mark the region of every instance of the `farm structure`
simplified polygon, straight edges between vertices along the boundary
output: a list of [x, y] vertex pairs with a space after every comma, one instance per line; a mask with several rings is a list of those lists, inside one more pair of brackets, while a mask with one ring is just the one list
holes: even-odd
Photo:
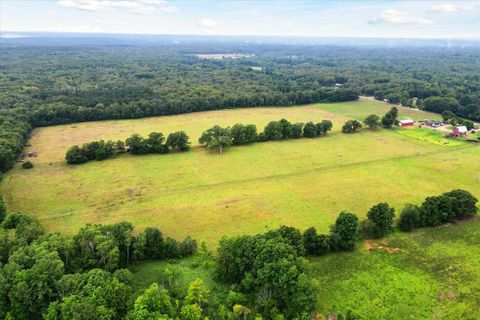
[[428, 120], [424, 121], [424, 123], [427, 127], [428, 126], [436, 128], [441, 126], [444, 124], [440, 121], [434, 120]]
[[409, 126], [413, 126], [415, 122], [414, 120], [408, 119], [406, 120], [400, 120], [398, 121], [398, 125], [401, 127]]
[[459, 137], [457, 136], [462, 136], [467, 135], [468, 131], [466, 126], [456, 126], [458, 127], [454, 127], [453, 131], [453, 135]]

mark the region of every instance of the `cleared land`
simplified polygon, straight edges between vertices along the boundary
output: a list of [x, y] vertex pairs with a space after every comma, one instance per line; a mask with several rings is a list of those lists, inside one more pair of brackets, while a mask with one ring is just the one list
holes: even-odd
[[[138, 228], [157, 226], [169, 236], [180, 238], [190, 235], [214, 248], [220, 236], [260, 232], [284, 224], [302, 228], [313, 226], [325, 232], [341, 210], [349, 210], [363, 217], [372, 205], [381, 201], [387, 201], [399, 209], [407, 202], [420, 203], [426, 196], [457, 188], [465, 188], [480, 197], [480, 148], [462, 142], [446, 145], [432, 142], [431, 131], [418, 130], [412, 135], [408, 129], [365, 131], [351, 135], [340, 134], [341, 123], [352, 118], [362, 119], [370, 113], [384, 114], [391, 106], [380, 102], [364, 100], [352, 103], [319, 104], [301, 107], [237, 109], [133, 120], [93, 122], [36, 129], [33, 134], [29, 149], [39, 152], [39, 157], [34, 159], [35, 168], [31, 170], [16, 168], [7, 175], [0, 186], [10, 210], [36, 215], [50, 231], [76, 232], [85, 223], [110, 223], [124, 220], [131, 221]], [[261, 131], [266, 123], [283, 117], [293, 122], [328, 119], [334, 122], [334, 131], [327, 137], [263, 143], [233, 148], [221, 157], [195, 145], [202, 131], [215, 124], [226, 126], [238, 123], [255, 123]], [[63, 160], [66, 150], [72, 145], [99, 139], [124, 139], [133, 133], [147, 134], [153, 130], [165, 133], [184, 129], [195, 143], [192, 152], [179, 154], [134, 156], [126, 155], [101, 162], [92, 162], [78, 166], [68, 166]], [[400, 116], [421, 119], [439, 117], [411, 109], [401, 108]]]
[[[359, 245], [355, 252], [329, 255], [313, 259], [309, 267], [309, 274], [318, 281], [319, 299], [317, 306], [322, 312], [334, 312], [350, 308], [356, 311], [365, 319], [480, 319], [480, 313], [480, 236], [480, 221], [471, 221], [455, 225], [448, 225], [437, 228], [418, 230], [412, 233], [396, 233], [383, 240], [382, 248], [378, 247], [369, 251]], [[370, 243], [369, 248], [376, 247]]]
[[[325, 314], [343, 312], [348, 309], [353, 309], [366, 320], [393, 319], [480, 319], [480, 313], [480, 246], [480, 220], [464, 222], [456, 225], [447, 225], [436, 228], [421, 229], [411, 233], [395, 233], [378, 242], [359, 243], [354, 252], [335, 253], [312, 259], [306, 272], [314, 279], [318, 292], [317, 310]], [[213, 265], [202, 263], [202, 259], [197, 256], [181, 260], [145, 262], [133, 267], [135, 295], [139, 294], [153, 282], [161, 283], [165, 282], [165, 268], [175, 269], [179, 292], [185, 292], [189, 282], [198, 277], [203, 278], [211, 290], [212, 299], [223, 302], [222, 297], [229, 290], [229, 286], [216, 282], [213, 278]]]

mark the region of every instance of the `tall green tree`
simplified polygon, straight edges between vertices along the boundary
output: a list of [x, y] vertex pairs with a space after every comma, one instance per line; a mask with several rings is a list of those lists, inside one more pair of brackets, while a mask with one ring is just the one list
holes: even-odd
[[217, 125], [203, 132], [202, 136], [198, 139], [200, 144], [205, 144], [208, 148], [213, 149], [217, 149], [221, 155], [223, 154], [223, 150], [227, 147], [231, 146], [233, 139], [230, 133], [229, 128], [223, 128]]
[[386, 203], [379, 203], [370, 209], [367, 214], [368, 219], [373, 223], [373, 238], [380, 238], [393, 231], [393, 222], [395, 215], [395, 208], [391, 207]]

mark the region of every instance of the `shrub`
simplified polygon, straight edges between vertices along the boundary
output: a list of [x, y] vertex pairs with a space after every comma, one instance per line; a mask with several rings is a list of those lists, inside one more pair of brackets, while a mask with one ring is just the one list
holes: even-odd
[[30, 169], [34, 167], [33, 163], [31, 161], [27, 161], [23, 163], [22, 164], [22, 168], [25, 169]]
[[397, 224], [398, 228], [402, 231], [406, 231], [407, 232], [412, 230], [416, 227], [419, 226], [420, 220], [420, 215], [419, 213], [420, 209], [417, 205], [407, 204], [402, 211], [399, 217], [398, 223]]

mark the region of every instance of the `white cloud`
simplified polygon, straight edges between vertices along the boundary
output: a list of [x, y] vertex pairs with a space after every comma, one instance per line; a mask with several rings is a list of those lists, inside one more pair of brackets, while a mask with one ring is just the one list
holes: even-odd
[[218, 25], [218, 22], [212, 19], [208, 18], [204, 18], [200, 20], [199, 23], [200, 26], [208, 28], [212, 28]]
[[451, 13], [463, 11], [468, 11], [476, 9], [472, 6], [468, 5], [448, 4], [442, 4], [433, 7], [427, 12], [434, 13]]
[[163, 0], [123, 0], [119, 1], [101, 0], [60, 0], [56, 2], [62, 6], [82, 10], [95, 12], [116, 9], [124, 9], [134, 13], [143, 14], [150, 14], [159, 11], [171, 13], [177, 11], [176, 7], [169, 5], [167, 1]]
[[368, 21], [369, 24], [379, 24], [386, 23], [384, 24], [407, 25], [415, 25], [413, 24], [422, 25], [434, 24], [431, 20], [424, 18], [411, 15], [406, 12], [396, 10], [392, 9], [388, 9], [383, 11], [380, 15]]

